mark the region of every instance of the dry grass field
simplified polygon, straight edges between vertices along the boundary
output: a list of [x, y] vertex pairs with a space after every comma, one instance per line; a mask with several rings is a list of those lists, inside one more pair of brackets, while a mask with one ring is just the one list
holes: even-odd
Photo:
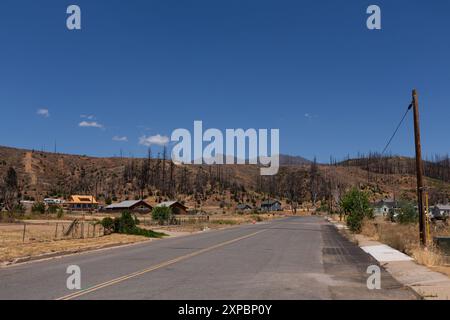
[[[140, 236], [115, 234], [94, 238], [78, 239], [73, 239], [50, 241], [22, 242], [21, 231], [14, 227], [0, 226], [0, 264], [12, 262], [18, 258], [33, 257], [53, 253], [73, 252], [97, 249], [108, 246], [126, 244], [149, 240], [149, 238]], [[45, 233], [42, 229], [40, 232]]]

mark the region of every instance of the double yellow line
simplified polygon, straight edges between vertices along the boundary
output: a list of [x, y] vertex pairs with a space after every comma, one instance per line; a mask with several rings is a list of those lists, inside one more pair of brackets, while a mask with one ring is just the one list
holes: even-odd
[[117, 278], [101, 283], [87, 289], [82, 290], [68, 295], [57, 298], [56, 300], [69, 300], [74, 299], [112, 285], [117, 284], [124, 281], [168, 266], [187, 259], [204, 253], [213, 250], [236, 242], [251, 237], [268, 230], [269, 229], [265, 229], [247, 235], [224, 242], [220, 243], [216, 245], [199, 250], [186, 255], [181, 256], [148, 268]]

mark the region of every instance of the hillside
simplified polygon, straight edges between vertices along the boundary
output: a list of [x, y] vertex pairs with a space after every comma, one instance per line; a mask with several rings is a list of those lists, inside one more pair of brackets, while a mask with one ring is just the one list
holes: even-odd
[[[102, 202], [139, 198], [151, 198], [156, 202], [172, 198], [185, 200], [195, 206], [220, 205], [233, 205], [239, 202], [259, 203], [262, 199], [273, 198], [283, 199], [288, 203], [309, 203], [312, 199], [328, 201], [333, 198], [335, 205], [341, 194], [351, 186], [356, 186], [368, 190], [373, 201], [394, 196], [415, 199], [415, 175], [411, 158], [368, 159], [355, 159], [333, 165], [317, 165], [315, 170], [312, 163], [300, 157], [281, 156], [282, 164], [278, 175], [271, 177], [260, 177], [258, 165], [221, 165], [203, 166], [185, 165], [177, 166], [166, 160], [122, 158], [117, 157], [103, 158], [42, 152], [4, 147], [0, 147], [0, 177], [4, 177], [9, 167], [13, 167], [17, 173], [21, 199], [41, 200], [47, 196], [55, 196], [66, 197], [72, 193], [93, 194]], [[440, 171], [429, 164], [427, 165], [429, 176], [426, 180], [432, 202], [447, 202], [450, 197], [450, 184], [445, 173], [442, 180], [436, 176]]]

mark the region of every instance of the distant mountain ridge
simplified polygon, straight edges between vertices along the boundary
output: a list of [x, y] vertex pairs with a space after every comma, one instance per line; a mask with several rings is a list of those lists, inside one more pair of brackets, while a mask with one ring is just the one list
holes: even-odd
[[313, 162], [301, 156], [294, 156], [282, 154], [280, 154], [280, 165], [286, 166], [295, 165], [305, 165], [310, 164]]

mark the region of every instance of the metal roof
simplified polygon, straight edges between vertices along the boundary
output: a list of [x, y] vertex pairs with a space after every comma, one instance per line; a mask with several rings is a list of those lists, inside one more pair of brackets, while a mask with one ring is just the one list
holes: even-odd
[[440, 210], [450, 210], [450, 205], [437, 204], [435, 207], [436, 207]]
[[263, 201], [262, 200], [261, 205], [273, 205], [277, 203], [281, 204], [282, 203], [278, 200], [265, 200], [267, 201]]
[[177, 203], [185, 208], [188, 208], [179, 202], [177, 201], [164, 201], [166, 202], [162, 202], [155, 206], [158, 207], [162, 207], [164, 206], [169, 207], [176, 203]]
[[249, 208], [251, 209], [252, 207], [250, 205], [246, 204], [238, 204], [237, 207], [239, 209], [244, 209]]
[[140, 202], [144, 200], [127, 200], [119, 203], [115, 203], [107, 206], [106, 209], [124, 208], [128, 208], [131, 207]]

